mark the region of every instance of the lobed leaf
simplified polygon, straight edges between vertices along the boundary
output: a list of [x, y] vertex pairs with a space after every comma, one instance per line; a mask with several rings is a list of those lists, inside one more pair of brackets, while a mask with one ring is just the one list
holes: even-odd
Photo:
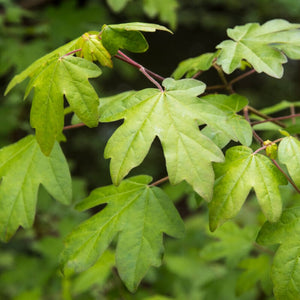
[[184, 230], [183, 223], [172, 202], [163, 191], [155, 187], [149, 187], [147, 184], [151, 181], [151, 177], [147, 176], [137, 176], [124, 181], [117, 187], [112, 185], [96, 189], [81, 203], [77, 206], [81, 211], [102, 204], [107, 204], [104, 209], [83, 223], [68, 236], [65, 242], [66, 246], [62, 256], [62, 260], [66, 271], [70, 270], [81, 271], [93, 265], [108, 247], [118, 233], [118, 238], [116, 252], [116, 264], [120, 276], [130, 291], [134, 291], [150, 266], [159, 266], [161, 262], [161, 255], [163, 250], [162, 237], [162, 232], [175, 237], [182, 237]]
[[300, 167], [300, 142], [295, 138], [291, 136], [287, 137], [285, 137], [280, 143], [278, 149], [278, 157], [280, 162], [286, 165], [287, 168], [290, 175], [294, 182], [297, 186], [300, 186], [300, 171], [299, 173]]
[[225, 163], [216, 165], [216, 173], [218, 178], [214, 188], [213, 198], [209, 206], [209, 220], [210, 228], [213, 232], [219, 226], [227, 220], [232, 218], [239, 212], [251, 189], [253, 187], [262, 210], [268, 220], [275, 222], [280, 218], [282, 207], [281, 198], [278, 186], [287, 184], [287, 181], [283, 174], [274, 166], [269, 158], [260, 154], [253, 154], [252, 149], [242, 146], [231, 147], [226, 153]]
[[227, 30], [227, 34], [232, 40], [225, 40], [216, 47], [221, 50], [217, 60], [217, 63], [222, 66], [223, 70], [228, 74], [240, 67], [243, 60], [245, 60], [249, 62], [257, 72], [264, 72], [269, 75], [276, 78], [281, 78], [283, 74], [283, 69], [282, 64], [287, 63], [287, 56], [293, 59], [300, 59], [300, 24], [292, 24], [284, 20], [276, 19], [267, 22], [261, 26], [257, 23], [250, 23]]
[[165, 156], [168, 173], [171, 183], [175, 184], [185, 180], [192, 185], [197, 193], [207, 200], [211, 200], [214, 177], [211, 161], [222, 161], [223, 155], [219, 148], [208, 138], [199, 131], [198, 125], [207, 124], [232, 139], [237, 139], [228, 121], [228, 114], [207, 101], [195, 97], [204, 91], [205, 86], [202, 82], [191, 79], [186, 79], [178, 81], [168, 78], [163, 83], [167, 91], [162, 92], [157, 89], [146, 89], [139, 92], [128, 92], [115, 97], [101, 100], [100, 109], [100, 122], [108, 122], [125, 119], [125, 123], [117, 129], [108, 142], [105, 149], [105, 158], [111, 158], [110, 170], [114, 184], [119, 184], [131, 169], [139, 165], [147, 154], [156, 135], [161, 141]]
[[34, 86], [35, 90], [31, 111], [30, 120], [32, 127], [36, 129], [36, 136], [43, 152], [47, 155], [50, 153], [55, 141], [61, 134], [64, 124], [64, 96], [66, 97], [74, 113], [78, 116], [80, 120], [90, 127], [94, 127], [98, 125], [98, 111], [99, 100], [97, 94], [87, 79], [101, 75], [101, 70], [94, 64], [81, 58], [70, 56], [65, 57], [56, 57], [46, 66], [37, 70], [35, 75], [31, 80], [27, 88], [26, 93], [27, 95]]
[[280, 299], [282, 298], [290, 300], [298, 298], [300, 293], [300, 266], [299, 262], [300, 248], [299, 238], [300, 230], [300, 207], [294, 207], [285, 210], [277, 223], [266, 222], [261, 229], [257, 238], [257, 242], [263, 245], [277, 244], [281, 244], [276, 253], [273, 262], [271, 273], [272, 279], [274, 286], [274, 294], [276, 298]]
[[5, 147], [0, 150], [0, 177], [1, 181], [0, 188], [0, 240], [7, 241], [15, 232], [19, 226], [26, 228], [31, 227], [34, 220], [38, 189], [41, 183], [51, 195], [59, 201], [65, 204], [69, 204], [71, 200], [71, 180], [67, 163], [58, 143], [55, 144], [51, 153], [48, 157], [43, 154], [34, 136], [27, 136], [16, 143], [9, 146]]

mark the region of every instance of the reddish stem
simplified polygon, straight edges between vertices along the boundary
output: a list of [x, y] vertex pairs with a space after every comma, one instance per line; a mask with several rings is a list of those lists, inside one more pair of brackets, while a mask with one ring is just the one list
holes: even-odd
[[165, 177], [160, 179], [149, 185], [150, 186], [156, 186], [169, 180], [169, 177], [167, 176]]
[[67, 130], [73, 129], [85, 126], [85, 124], [83, 123], [77, 123], [79, 124], [69, 125], [65, 126], [63, 129], [64, 131]]
[[70, 52], [69, 52], [59, 58], [64, 58], [65, 57], [73, 54], [82, 50], [81, 47], [80, 49], [76, 49]]
[[286, 116], [271, 118], [269, 118], [265, 120], [253, 122], [252, 121], [251, 125], [255, 125], [268, 122], [273, 122], [279, 120], [291, 119], [292, 117], [292, 119], [296, 117], [300, 117], [300, 113], [296, 113], [298, 114], [293, 114]]

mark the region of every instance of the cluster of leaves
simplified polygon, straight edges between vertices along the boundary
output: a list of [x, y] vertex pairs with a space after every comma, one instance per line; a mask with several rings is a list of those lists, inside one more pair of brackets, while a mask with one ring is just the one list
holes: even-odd
[[[89, 127], [96, 127], [100, 123], [124, 120], [108, 141], [104, 153], [105, 158], [110, 158], [110, 166], [112, 185], [98, 188], [75, 207], [79, 210], [86, 210], [101, 205], [103, 209], [82, 223], [67, 236], [61, 259], [66, 277], [88, 269], [94, 274], [102, 264], [111, 244], [116, 244], [116, 266], [122, 280], [130, 291], [135, 291], [150, 266], [160, 266], [163, 249], [163, 233], [179, 238], [184, 235], [184, 225], [169, 195], [162, 188], [156, 187], [162, 180], [152, 183], [151, 176], [141, 175], [124, 179], [131, 170], [142, 163], [156, 137], [160, 140], [165, 158], [168, 176], [163, 181], [169, 180], [170, 184], [174, 185], [184, 182], [197, 199], [202, 198], [209, 203], [209, 227], [213, 231], [227, 220], [238, 214], [252, 187], [267, 222], [261, 229], [257, 241], [263, 244], [274, 243], [282, 244], [276, 253], [271, 272], [275, 295], [279, 300], [284, 296], [290, 299], [300, 294], [300, 283], [298, 273], [292, 274], [297, 266], [298, 245], [297, 230], [293, 216], [297, 216], [297, 207], [282, 214], [282, 199], [279, 186], [288, 184], [287, 178], [297, 190], [300, 183], [300, 142], [286, 131], [280, 131], [280, 138], [274, 141], [263, 141], [252, 126], [247, 111], [255, 112], [257, 116], [279, 124], [277, 119], [256, 111], [249, 106], [246, 98], [233, 92], [232, 86], [235, 81], [227, 82], [223, 71], [229, 74], [238, 69], [252, 68], [251, 72], [263, 73], [281, 79], [287, 58], [300, 59], [300, 24], [292, 24], [283, 20], [273, 20], [261, 25], [253, 23], [227, 30], [230, 39], [219, 44], [216, 51], [182, 62], [174, 72], [172, 78], [164, 78], [148, 70], [125, 55], [120, 49], [135, 52], [146, 52], [148, 44], [142, 32], [170, 31], [164, 27], [156, 24], [132, 23], [113, 25], [103, 25], [100, 32], [89, 32], [37, 60], [9, 83], [6, 93], [26, 79], [30, 79], [25, 92], [25, 99], [34, 89], [34, 95], [30, 115], [30, 122], [36, 133], [0, 150], [0, 204], [1, 208], [0, 237], [5, 242], [13, 235], [19, 226], [26, 228], [33, 226], [39, 184], [42, 184], [53, 197], [64, 204], [71, 203], [71, 180], [68, 167], [58, 142], [64, 141], [65, 115], [73, 112], [73, 119]], [[157, 87], [134, 91], [129, 91], [100, 99], [88, 79], [99, 77], [103, 73], [99, 66], [113, 68], [113, 58], [118, 58], [138, 68]], [[214, 251], [213, 246], [205, 246], [202, 255], [216, 259], [229, 256], [228, 260], [238, 262], [249, 253], [258, 229], [241, 229], [233, 225], [222, 228], [219, 236], [227, 244], [231, 242], [230, 237], [236, 232], [243, 247], [241, 253]], [[229, 95], [215, 94], [203, 95], [208, 89], [204, 83], [196, 78], [199, 73], [212, 67], [217, 70]], [[252, 273], [261, 274], [261, 265], [270, 266], [270, 258], [261, 255], [240, 261], [240, 267], [248, 270], [240, 278], [239, 293], [248, 290], [243, 285]], [[267, 271], [247, 284], [251, 287], [260, 280], [266, 293], [270, 293], [270, 284]], [[292, 245], [296, 251], [287, 257], [286, 250]], [[261, 147], [252, 142], [253, 132]], [[293, 237], [285, 237], [288, 230], [293, 231]], [[229, 146], [230, 141], [242, 144], [238, 146]], [[278, 163], [287, 169], [289, 176], [282, 169]], [[225, 158], [221, 149], [227, 147]], [[286, 119], [295, 118], [297, 114], [293, 114]], [[291, 225], [286, 226], [286, 217]], [[259, 154], [265, 149], [266, 155]], [[243, 110], [244, 117], [238, 113]], [[65, 106], [65, 98], [69, 106]]]

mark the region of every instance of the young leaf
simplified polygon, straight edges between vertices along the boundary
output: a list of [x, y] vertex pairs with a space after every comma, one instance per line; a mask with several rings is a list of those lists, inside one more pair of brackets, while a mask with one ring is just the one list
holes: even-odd
[[99, 100], [97, 94], [87, 79], [101, 75], [101, 70], [94, 64], [81, 58], [70, 56], [65, 57], [56, 57], [45, 66], [37, 70], [27, 87], [26, 96], [34, 86], [35, 91], [32, 105], [30, 119], [32, 127], [36, 129], [36, 136], [43, 152], [47, 155], [50, 153], [55, 141], [62, 131], [64, 123], [64, 96], [66, 97], [74, 113], [78, 116], [80, 120], [90, 127], [94, 127], [98, 125], [98, 111]]
[[5, 94], [5, 95], [15, 86], [23, 81], [27, 78], [29, 77], [33, 77], [36, 71], [41, 68], [45, 67], [49, 61], [51, 61], [54, 57], [58, 56], [62, 56], [67, 53], [73, 50], [75, 50], [75, 46], [78, 40], [79, 39], [76, 39], [60, 47], [44, 56], [37, 60], [22, 72], [14, 77], [10, 82], [6, 89]]
[[148, 43], [143, 35], [140, 31], [151, 32], [155, 32], [156, 30], [160, 30], [172, 32], [165, 27], [160, 25], [146, 23], [142, 23], [137, 22], [133, 23], [128, 23], [113, 25], [103, 25], [101, 32], [101, 36], [104, 47], [112, 54], [110, 55], [115, 55], [120, 48], [125, 49], [132, 52], [143, 52], [147, 51], [148, 47]]
[[290, 175], [294, 182], [297, 186], [300, 186], [300, 171], [299, 173], [300, 167], [300, 142], [295, 138], [291, 136], [284, 138], [280, 143], [278, 149], [278, 157], [280, 162], [286, 165], [287, 168]]
[[112, 185], [96, 189], [82, 202], [77, 206], [81, 211], [102, 204], [107, 204], [104, 209], [83, 223], [68, 236], [65, 242], [66, 246], [62, 256], [62, 260], [65, 266], [65, 270], [74, 270], [79, 271], [90, 267], [107, 248], [118, 233], [118, 239], [116, 251], [116, 264], [120, 276], [130, 291], [134, 291], [150, 266], [159, 266], [161, 263], [161, 254], [163, 250], [162, 237], [162, 232], [175, 237], [182, 237], [184, 230], [183, 223], [171, 200], [167, 196], [161, 189], [154, 187], [150, 188], [147, 184], [151, 181], [151, 177], [147, 176], [138, 176], [122, 181], [118, 187]]
[[259, 203], [267, 219], [274, 223], [280, 218], [282, 207], [281, 198], [278, 186], [287, 184], [287, 181], [283, 174], [273, 165], [269, 158], [260, 154], [253, 154], [252, 149], [242, 146], [231, 147], [226, 153], [225, 163], [216, 165], [215, 171], [218, 178], [215, 183], [213, 198], [209, 206], [209, 218], [210, 228], [213, 232], [219, 226], [227, 220], [234, 217], [238, 213], [247, 197], [252, 187], [254, 188]]
[[277, 223], [272, 223], [266, 222], [261, 229], [257, 238], [257, 242], [263, 245], [277, 244], [281, 244], [275, 255], [272, 267], [271, 274], [274, 287], [274, 293], [276, 298], [281, 299], [286, 299], [291, 300], [299, 298], [300, 290], [300, 266], [299, 262], [300, 248], [299, 238], [300, 228], [300, 207], [294, 207], [285, 210]]
[[162, 92], [157, 89], [146, 89], [139, 92], [124, 94], [124, 99], [120, 96], [101, 100], [100, 107], [101, 122], [108, 122], [125, 119], [124, 124], [120, 126], [109, 140], [105, 149], [105, 158], [111, 158], [110, 170], [114, 184], [118, 184], [128, 174], [131, 169], [139, 165], [147, 154], [156, 135], [161, 141], [165, 156], [168, 173], [171, 183], [175, 184], [185, 180], [192, 185], [197, 193], [207, 200], [211, 200], [214, 177], [211, 161], [223, 161], [223, 155], [218, 147], [208, 138], [199, 131], [198, 125], [205, 123], [233, 139], [236, 137], [231, 135], [232, 128], [227, 123], [227, 114], [208, 102], [195, 97], [204, 91], [205, 86], [202, 82], [191, 79], [186, 79], [178, 81], [168, 78], [163, 83], [167, 91]]
[[257, 23], [250, 23], [227, 30], [227, 34], [232, 40], [225, 40], [216, 47], [221, 50], [217, 62], [223, 69], [227, 73], [231, 73], [241, 65], [242, 60], [247, 60], [257, 72], [264, 72], [267, 74], [276, 78], [281, 78], [283, 74], [283, 69], [282, 64], [287, 62], [287, 59], [284, 53], [289, 57], [293, 59], [300, 59], [300, 24], [292, 24], [284, 20], [276, 19], [267, 22], [261, 26]]
[[99, 37], [99, 32], [87, 32], [81, 36], [76, 44], [76, 48], [82, 50], [76, 53], [76, 55], [80, 57], [82, 57], [90, 61], [98, 61], [101, 65], [106, 66], [112, 68], [113, 65], [112, 62], [110, 53], [104, 48], [102, 41]]
[[61, 150], [56, 142], [51, 153], [47, 158], [42, 152], [34, 136], [29, 136], [17, 142], [0, 150], [0, 179], [2, 179], [0, 186], [0, 239], [6, 241], [13, 235], [19, 226], [29, 228], [32, 224], [34, 219], [38, 188], [41, 183], [52, 196], [62, 203], [67, 204], [71, 202], [71, 180], [67, 163]]
[[194, 76], [197, 72], [201, 71], [205, 71], [209, 69], [212, 65], [214, 59], [217, 55], [217, 53], [206, 53], [196, 57], [187, 59], [181, 62], [175, 70], [172, 75], [177, 80], [181, 78], [182, 78], [185, 74], [187, 78], [190, 78]]

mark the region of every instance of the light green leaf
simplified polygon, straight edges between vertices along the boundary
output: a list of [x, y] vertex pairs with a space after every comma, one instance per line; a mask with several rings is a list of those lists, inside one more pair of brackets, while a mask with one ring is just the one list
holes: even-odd
[[0, 177], [1, 181], [0, 188], [0, 239], [6, 241], [15, 233], [19, 226], [26, 228], [32, 227], [35, 214], [35, 209], [39, 185], [42, 184], [53, 197], [64, 204], [69, 204], [71, 200], [71, 180], [67, 163], [63, 154], [58, 144], [55, 144], [51, 153], [48, 157], [43, 154], [34, 136], [29, 136], [17, 142], [0, 150]]
[[271, 273], [271, 261], [270, 256], [263, 254], [256, 257], [250, 257], [243, 260], [239, 263], [239, 267], [245, 270], [239, 277], [237, 281], [236, 290], [237, 295], [241, 295], [254, 287], [259, 281], [263, 289], [266, 294], [270, 295], [272, 290]]
[[112, 62], [110, 53], [104, 48], [102, 41], [99, 37], [99, 32], [87, 32], [81, 36], [76, 44], [76, 48], [82, 50], [76, 53], [76, 55], [80, 57], [84, 58], [90, 61], [98, 61], [101, 65], [106, 66], [112, 68], [113, 65]]
[[179, 5], [178, 1], [176, 0], [166, 0], [162, 1], [158, 0], [143, 0], [143, 9], [146, 14], [151, 18], [158, 16], [161, 21], [170, 24], [171, 28], [175, 28], [177, 24], [177, 9]]
[[244, 107], [248, 104], [248, 100], [244, 97], [240, 95], [235, 94], [228, 96], [220, 94], [212, 94], [201, 98], [201, 99], [205, 100], [209, 103], [214, 105], [227, 114], [228, 118], [227, 119], [228, 126], [229, 124], [231, 128], [231, 137], [234, 137], [233, 140], [241, 142], [241, 144], [248, 146], [252, 144], [252, 129], [249, 123], [245, 119], [245, 118], [235, 113], [240, 111]]
[[292, 24], [284, 20], [276, 19], [267, 22], [261, 26], [257, 23], [250, 23], [227, 30], [227, 34], [232, 40], [225, 40], [216, 47], [221, 50], [217, 62], [223, 69], [227, 73], [231, 73], [235, 70], [240, 67], [242, 60], [247, 60], [257, 72], [264, 72], [267, 74], [276, 78], [281, 78], [283, 74], [283, 69], [282, 64], [286, 63], [287, 59], [285, 55], [293, 59], [300, 59], [300, 24]]
[[300, 250], [299, 236], [300, 232], [300, 207], [294, 207], [285, 210], [277, 223], [272, 223], [266, 222], [261, 229], [257, 238], [257, 242], [263, 245], [277, 244], [281, 244], [276, 252], [273, 263], [271, 273], [272, 279], [274, 286], [274, 294], [277, 299], [286, 299], [291, 300], [299, 298], [300, 290], [300, 266], [299, 262]]
[[288, 109], [289, 109], [293, 106], [294, 107], [300, 107], [300, 103], [299, 101], [293, 102], [287, 101], [285, 100], [281, 101], [281, 102], [271, 106], [261, 109], [260, 112], [268, 115], [271, 114], [276, 113], [283, 110]]
[[280, 217], [282, 209], [282, 202], [278, 186], [287, 184], [287, 181], [283, 174], [275, 167], [269, 158], [260, 154], [253, 154], [252, 149], [242, 146], [231, 147], [226, 153], [225, 163], [216, 165], [215, 171], [218, 178], [215, 183], [213, 198], [209, 206], [209, 218], [210, 228], [213, 232], [219, 226], [227, 220], [232, 218], [239, 212], [251, 189], [253, 187], [262, 210], [267, 219], [275, 223]]
[[30, 119], [32, 127], [36, 129], [36, 136], [43, 152], [46, 154], [50, 153], [55, 141], [60, 135], [62, 131], [64, 123], [64, 96], [65, 96], [75, 114], [79, 117], [80, 120], [90, 127], [94, 127], [98, 125], [98, 110], [99, 100], [97, 94], [87, 79], [101, 75], [101, 70], [94, 64], [81, 58], [70, 56], [66, 57], [56, 57], [44, 67], [37, 70], [35, 75], [31, 80], [27, 88], [26, 95], [34, 86], [35, 90], [31, 111]]
[[185, 74], [187, 78], [190, 78], [194, 76], [197, 72], [201, 71], [205, 71], [209, 69], [212, 65], [214, 59], [217, 55], [217, 53], [206, 53], [196, 57], [187, 59], [179, 63], [178, 67], [175, 70], [172, 75], [175, 79], [181, 79]]
[[55, 57], [60, 56], [62, 56], [67, 53], [73, 50], [75, 50], [75, 46], [78, 40], [79, 39], [76, 39], [64, 45], [49, 53], [37, 60], [22, 72], [14, 77], [10, 82], [6, 89], [5, 94], [5, 95], [15, 86], [23, 81], [27, 78], [29, 77], [33, 77], [36, 71], [41, 68], [45, 67], [48, 63], [50, 61]]
[[108, 142], [105, 149], [105, 158], [111, 158], [110, 169], [113, 183], [118, 184], [129, 172], [133, 168], [137, 166], [144, 160], [155, 137], [158, 136], [161, 141], [165, 156], [170, 182], [175, 184], [185, 180], [191, 185], [197, 193], [207, 200], [211, 200], [214, 177], [211, 161], [223, 161], [223, 155], [219, 148], [208, 138], [199, 131], [198, 124], [206, 124], [235, 140], [230, 126], [227, 122], [228, 116], [224, 112], [208, 102], [195, 97], [204, 91], [205, 85], [198, 80], [188, 79], [178, 81], [168, 78], [163, 83], [167, 90], [163, 93], [157, 89], [146, 89], [139, 92], [124, 94], [124, 99], [120, 96], [100, 100], [100, 122], [110, 122], [125, 118], [125, 123], [118, 128]]
[[173, 32], [164, 26], [156, 24], [139, 22], [130, 22], [132, 23], [127, 23], [108, 25], [108, 26], [113, 29], [118, 30], [134, 31], [153, 32], [158, 31], [156, 30], [166, 31], [170, 33], [172, 33]]
[[115, 257], [113, 252], [109, 250], [106, 250], [93, 266], [85, 271], [81, 273], [73, 280], [72, 293], [76, 295], [84, 292], [90, 290], [94, 286], [98, 286], [102, 287], [105, 283], [112, 269], [115, 264]]
[[137, 176], [124, 181], [117, 187], [112, 185], [96, 189], [81, 203], [77, 206], [81, 211], [102, 204], [107, 204], [104, 209], [83, 223], [68, 236], [65, 242], [66, 246], [62, 256], [66, 271], [71, 270], [80, 271], [90, 267], [107, 248], [118, 233], [118, 239], [116, 251], [116, 264], [120, 276], [130, 291], [134, 291], [150, 266], [159, 266], [161, 263], [161, 255], [163, 250], [162, 237], [162, 232], [175, 237], [182, 237], [184, 230], [183, 223], [172, 202], [163, 191], [155, 187], [150, 188], [147, 184], [151, 181], [151, 177], [147, 176]]
[[111, 9], [112, 10], [117, 13], [121, 12], [125, 7], [129, 1], [130, 0], [107, 0], [107, 3]]
[[295, 138], [291, 136], [287, 137], [285, 137], [280, 143], [278, 149], [278, 157], [280, 162], [286, 165], [286, 166], [291, 177], [296, 185], [300, 187], [300, 142]]

